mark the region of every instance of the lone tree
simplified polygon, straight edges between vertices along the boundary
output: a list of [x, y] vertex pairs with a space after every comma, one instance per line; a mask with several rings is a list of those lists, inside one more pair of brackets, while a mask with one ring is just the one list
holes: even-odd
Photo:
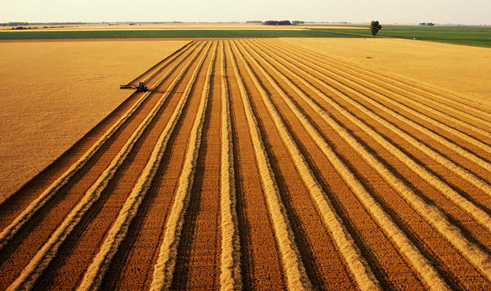
[[371, 30], [372, 35], [375, 36], [382, 27], [379, 23], [379, 21], [372, 21], [371, 24], [370, 28]]

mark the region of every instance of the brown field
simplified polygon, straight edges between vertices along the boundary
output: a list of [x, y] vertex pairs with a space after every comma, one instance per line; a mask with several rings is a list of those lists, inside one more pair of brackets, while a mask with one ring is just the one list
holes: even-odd
[[491, 107], [487, 97], [474, 92], [467, 96], [449, 89], [439, 82], [416, 82], [396, 70], [380, 73], [380, 64], [356, 63], [356, 56], [321, 53], [284, 40], [268, 39], [191, 41], [146, 73], [150, 92], [133, 94], [49, 167], [0, 205], [0, 289], [127, 289], [188, 289], [192, 290], [235, 289], [281, 290], [324, 289], [478, 290], [491, 288]]

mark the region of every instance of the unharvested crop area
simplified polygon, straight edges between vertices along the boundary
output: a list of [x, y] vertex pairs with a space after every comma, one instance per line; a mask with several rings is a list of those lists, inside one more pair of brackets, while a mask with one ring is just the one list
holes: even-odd
[[129, 96], [128, 91], [119, 90], [119, 85], [133, 79], [140, 73], [146, 70], [187, 43], [189, 41], [151, 41], [106, 40], [102, 41], [44, 41], [0, 42], [0, 87], [5, 89], [0, 96], [0, 203], [62, 154], [102, 119], [118, 107]]
[[460, 289], [475, 290], [491, 288], [491, 109], [488, 105], [429, 85], [418, 84], [392, 75], [386, 75], [290, 44], [271, 39], [192, 41], [149, 71], [149, 93], [134, 93], [123, 106], [109, 116], [45, 171], [0, 205], [0, 289], [156, 289], [257, 289], [261, 290], [344, 289]]

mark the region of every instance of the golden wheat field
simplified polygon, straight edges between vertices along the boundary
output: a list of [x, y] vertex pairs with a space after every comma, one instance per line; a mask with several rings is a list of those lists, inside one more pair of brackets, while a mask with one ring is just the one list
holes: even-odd
[[486, 96], [447, 89], [442, 79], [418, 82], [395, 70], [380, 70], [385, 64], [356, 62], [356, 55], [342, 54], [289, 40], [267, 39], [190, 40], [134, 80], [146, 79], [150, 91], [133, 93], [47, 168], [0, 205], [0, 289], [5, 290], [217, 290], [358, 290], [398, 289], [403, 290], [491, 289], [491, 105]]
[[65, 151], [128, 97], [128, 91], [119, 90], [119, 85], [128, 82], [188, 42], [181, 41], [113, 41], [109, 41], [4, 42], [0, 42], [0, 87], [4, 89], [0, 95], [0, 202], [20, 187]]

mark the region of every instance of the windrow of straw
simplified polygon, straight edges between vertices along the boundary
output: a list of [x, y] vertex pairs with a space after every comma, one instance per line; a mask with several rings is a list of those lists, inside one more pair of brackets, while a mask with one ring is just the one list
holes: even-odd
[[[365, 260], [362, 256], [352, 237], [344, 225], [341, 219], [319, 183], [312, 170], [306, 161], [298, 145], [292, 137], [288, 129], [267, 93], [261, 86], [259, 79], [255, 76], [251, 68], [246, 65], [246, 69], [259, 91], [263, 101], [267, 108], [279, 133], [297, 168], [314, 201], [319, 209], [324, 221], [339, 249], [346, 261], [349, 268], [355, 277], [361, 290], [376, 290], [381, 289], [378, 281]], [[260, 67], [256, 60], [260, 56], [252, 56], [241, 46], [241, 51], [247, 56], [249, 60], [257, 66], [259, 70], [271, 85], [282, 95], [284, 94], [270, 75]], [[307, 129], [311, 135], [317, 134], [312, 132], [316, 130], [309, 126]], [[297, 108], [297, 114], [300, 114]]]
[[[179, 245], [185, 214], [189, 204], [190, 196], [194, 180], [194, 176], [202, 137], [202, 131], [207, 109], [210, 92], [211, 80], [213, 73], [216, 56], [217, 47], [215, 43], [206, 77], [205, 84], [202, 93], [198, 109], [189, 138], [188, 148], [186, 153], [182, 171], [180, 175], [177, 189], [171, 211], [165, 226], [163, 239], [158, 256], [157, 261], [154, 267], [153, 277], [150, 290], [170, 290], [177, 257], [177, 250]], [[192, 87], [196, 80], [205, 58], [203, 58], [193, 74], [190, 82], [191, 86], [185, 88], [184, 96], [190, 96]]]
[[[425, 110], [430, 111], [432, 116], [439, 116], [452, 121], [461, 126], [471, 130], [485, 137], [491, 137], [491, 133], [488, 131], [463, 121], [441, 111], [441, 109], [433, 109], [425, 103], [429, 103], [428, 98], [422, 97], [408, 90], [406, 94], [410, 96], [409, 98], [399, 93], [400, 89], [396, 87], [390, 91], [383, 87], [392, 85], [379, 82], [374, 76], [365, 80], [366, 76], [359, 73], [354, 73], [356, 80], [346, 72], [344, 64], [342, 70], [330, 65], [324, 64], [320, 67], [320, 60], [308, 56], [302, 55], [302, 59], [308, 59], [314, 61], [307, 66], [330, 77], [331, 80], [338, 79], [347, 86], [340, 86], [354, 93], [353, 88], [357, 88], [356, 91], [360, 91], [371, 95], [375, 97], [393, 104], [403, 110], [405, 110], [426, 121], [437, 126], [446, 131], [457, 136], [481, 149], [491, 153], [491, 146], [468, 134], [448, 126], [432, 117], [421, 113], [405, 105], [405, 103], [411, 103], [416, 105]], [[424, 134], [488, 171], [491, 171], [491, 163], [477, 155], [419, 124], [400, 114], [396, 110], [391, 110], [375, 100], [367, 99], [368, 96], [364, 95], [366, 99], [379, 108]], [[491, 124], [489, 121], [467, 113], [459, 108], [445, 106], [444, 101], [434, 102], [436, 107], [441, 107], [448, 108], [453, 112], [467, 116], [471, 120], [478, 121], [489, 127]], [[472, 183], [479, 187], [483, 185], [479, 180], [471, 177]], [[479, 110], [477, 113], [491, 118], [490, 114]], [[458, 103], [457, 107], [472, 108], [463, 103]], [[397, 95], [397, 100], [390, 98], [395, 92]], [[414, 99], [424, 99], [418, 103]], [[388, 92], [390, 94], [380, 94]], [[404, 100], [403, 103], [398, 100]]]
[[422, 106], [429, 101], [437, 106], [448, 106], [464, 114], [470, 112], [474, 112], [473, 116], [478, 115], [489, 116], [491, 113], [491, 107], [482, 102], [482, 100], [473, 98], [455, 91], [450, 91], [446, 88], [435, 86], [434, 84], [426, 83], [420, 79], [416, 80], [409, 79], [405, 76], [401, 78], [371, 70], [366, 67], [362, 67], [355, 63], [346, 59], [341, 59], [337, 56], [326, 51], [318, 52], [293, 45], [289, 45], [284, 42], [278, 43], [278, 41], [264, 41], [273, 47], [281, 45], [283, 51], [292, 52], [314, 62], [323, 60], [322, 67], [330, 69], [336, 67], [344, 67], [343, 75], [349, 74], [358, 78], [380, 86], [390, 88], [394, 92], [401, 92], [414, 93], [420, 96], [418, 99], [423, 101]]
[[[429, 262], [405, 234], [375, 200], [367, 190], [361, 181], [358, 180], [348, 167], [341, 159], [331, 148], [325, 139], [314, 127], [307, 118], [284, 91], [277, 85], [273, 85], [277, 91], [313, 139], [340, 175], [351, 188], [360, 201], [371, 214], [381, 227], [392, 239], [399, 250], [413, 265], [420, 275], [426, 282], [430, 286], [436, 289], [444, 289], [448, 288], [445, 282]], [[307, 100], [310, 98], [300, 91], [283, 75], [270, 65], [269, 67], [278, 72], [278, 76], [284, 80], [291, 87], [303, 98]], [[263, 58], [256, 54], [258, 59]]]
[[[252, 140], [255, 155], [265, 195], [281, 255], [286, 276], [288, 288], [291, 290], [302, 290], [311, 289], [312, 285], [307, 275], [297, 247], [295, 241], [293, 233], [283, 204], [281, 200], [279, 191], [269, 159], [265, 150], [264, 145], [256, 118], [253, 113], [252, 108], [244, 82], [238, 68], [237, 60], [232, 56], [232, 64], [239, 88], [245, 110], [246, 117]], [[229, 54], [232, 55], [231, 49], [229, 45]]]
[[[486, 212], [464, 197], [459, 193], [432, 173], [415, 161], [396, 146], [383, 137], [377, 132], [343, 108], [319, 90], [308, 83], [304, 79], [300, 78], [300, 82], [308, 86], [328, 103], [371, 136], [380, 144], [410, 168], [414, 169], [416, 174], [433, 186], [457, 205], [476, 219], [480, 223], [487, 228], [491, 230], [491, 218]], [[325, 82], [306, 72], [305, 74], [325, 87], [335, 92], [338, 96], [342, 97], [354, 107], [364, 111], [369, 116], [410, 143], [429, 156], [464, 179], [475, 185], [476, 187], [491, 196], [491, 186], [484, 181], [474, 175], [430, 148], [373, 112], [366, 108], [358, 102], [339, 91], [332, 88]], [[358, 97], [363, 98], [363, 96], [353, 91]], [[397, 114], [386, 108], [382, 108], [391, 112], [395, 115]], [[432, 131], [429, 135], [436, 135]], [[368, 157], [364, 154], [363, 157]]]
[[[383, 166], [371, 153], [358, 143], [354, 138], [349, 141], [355, 151], [359, 152], [361, 156], [391, 184], [406, 201], [417, 211], [445, 237], [473, 264], [487, 277], [490, 278], [491, 257], [474, 244], [465, 238], [459, 229], [452, 225], [438, 209], [429, 205], [408, 187], [396, 178], [394, 174]], [[334, 107], [341, 113], [369, 134], [376, 141], [382, 145], [387, 147], [396, 156], [403, 156], [402, 152], [392, 145], [376, 132], [334, 102], [321, 91], [317, 90], [300, 76], [295, 74], [297, 79], [302, 82], [316, 93], [320, 97]], [[330, 124], [336, 125], [326, 112], [314, 102], [307, 100], [311, 98], [307, 96], [292, 83], [285, 79], [285, 82], [289, 83], [292, 88], [318, 112], [321, 112], [324, 120]], [[476, 215], [476, 220], [487, 223], [488, 219], [487, 214], [482, 211]], [[342, 136], [344, 139], [350, 136], [341, 125], [337, 125], [336, 130], [340, 133], [346, 132]], [[470, 202], [460, 206], [465, 210], [469, 205]], [[302, 73], [316, 79], [316, 78], [304, 71]], [[323, 81], [317, 79], [318, 83]], [[406, 157], [400, 159], [405, 161]], [[475, 211], [480, 211], [476, 207]]]
[[222, 241], [220, 285], [221, 290], [242, 290], [242, 283], [240, 263], [240, 246], [238, 228], [238, 222], [236, 210], [236, 204], [235, 181], [233, 153], [231, 116], [229, 95], [226, 70], [225, 45], [222, 41], [221, 60], [221, 108], [221, 174], [220, 187], [221, 231]]
[[[117, 217], [98, 253], [86, 272], [78, 290], [90, 290], [99, 288], [103, 278], [110, 264], [120, 245], [126, 236], [131, 222], [136, 215], [139, 207], [149, 189], [155, 175], [160, 164], [169, 140], [178, 122], [181, 117], [187, 100], [189, 96], [189, 90], [188, 93], [181, 98], [174, 111], [169, 121], [159, 137], [150, 157], [137, 182], [124, 204]], [[166, 97], [170, 95], [194, 60], [188, 62], [180, 74], [169, 87], [165, 94]], [[193, 79], [188, 83], [187, 88], [191, 88], [194, 84]], [[206, 52], [201, 58], [200, 62], [202, 63], [206, 57]]]

